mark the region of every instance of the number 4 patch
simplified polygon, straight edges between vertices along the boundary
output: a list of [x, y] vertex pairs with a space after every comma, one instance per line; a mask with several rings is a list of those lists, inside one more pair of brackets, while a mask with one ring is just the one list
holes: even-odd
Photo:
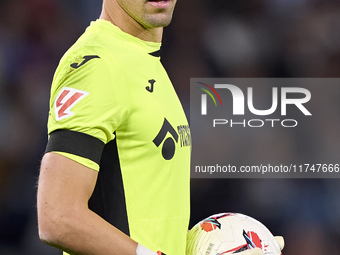
[[74, 115], [74, 112], [70, 111], [76, 104], [86, 96], [89, 94], [88, 92], [75, 89], [71, 88], [64, 87], [60, 92], [56, 98], [54, 108], [55, 106], [55, 112], [56, 120], [58, 121], [60, 120], [71, 116]]

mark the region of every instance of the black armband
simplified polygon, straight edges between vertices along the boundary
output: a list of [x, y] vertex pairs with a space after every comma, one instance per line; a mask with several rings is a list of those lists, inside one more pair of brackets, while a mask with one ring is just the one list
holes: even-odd
[[50, 134], [45, 153], [55, 151], [68, 153], [86, 158], [93, 161], [99, 165], [103, 149], [105, 145], [101, 140], [90, 135], [80, 132], [63, 129], [58, 130], [54, 131]]

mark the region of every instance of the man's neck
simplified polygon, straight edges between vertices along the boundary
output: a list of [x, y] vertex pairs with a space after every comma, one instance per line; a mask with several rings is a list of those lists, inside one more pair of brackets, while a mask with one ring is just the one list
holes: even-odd
[[157, 42], [161, 42], [163, 33], [163, 27], [153, 28], [149, 29], [145, 28], [122, 9], [116, 1], [104, 1], [104, 2], [100, 18], [111, 22], [113, 24], [118, 27], [124, 32], [128, 33], [142, 40], [146, 41]]

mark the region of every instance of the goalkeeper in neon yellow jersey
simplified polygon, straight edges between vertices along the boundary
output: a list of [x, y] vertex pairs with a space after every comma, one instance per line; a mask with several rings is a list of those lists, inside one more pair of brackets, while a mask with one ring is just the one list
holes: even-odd
[[166, 72], [160, 62], [160, 49], [163, 29], [171, 20], [176, 0], [155, 1], [137, 0], [104, 0], [100, 18], [92, 23], [78, 40], [63, 56], [55, 73], [51, 90], [50, 107], [48, 126], [49, 141], [41, 166], [38, 189], [38, 221], [40, 238], [45, 242], [60, 249], [69, 254], [142, 255], [155, 254], [184, 255], [189, 218], [189, 189], [191, 140], [190, 131], [184, 112]]

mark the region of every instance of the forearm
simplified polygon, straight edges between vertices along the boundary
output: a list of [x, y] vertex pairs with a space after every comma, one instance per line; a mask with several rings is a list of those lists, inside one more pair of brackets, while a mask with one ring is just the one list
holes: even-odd
[[57, 154], [49, 153], [43, 157], [39, 180], [37, 202], [38, 215], [39, 235], [44, 242], [61, 249], [74, 254], [116, 255], [135, 255], [137, 243], [110, 224], [98, 215], [88, 209], [88, 201], [96, 184], [97, 172], [87, 168], [71, 160]]
[[73, 210], [66, 214], [56, 214], [54, 221], [44, 226], [39, 227], [41, 234], [40, 234], [43, 241], [62, 250], [69, 252], [71, 254], [94, 254], [99, 255], [103, 254], [122, 255], [135, 255], [137, 243], [113, 226], [108, 223], [96, 214], [89, 210], [79, 211]]

